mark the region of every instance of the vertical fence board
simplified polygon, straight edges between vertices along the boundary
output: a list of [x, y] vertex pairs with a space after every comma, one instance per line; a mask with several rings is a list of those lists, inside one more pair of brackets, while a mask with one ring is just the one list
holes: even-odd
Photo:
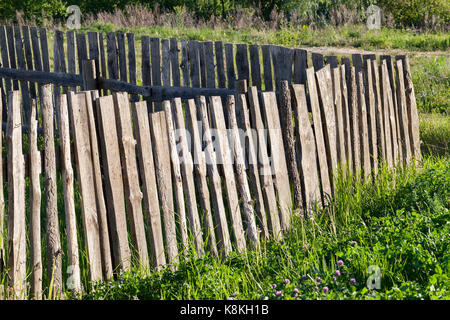
[[349, 101], [348, 97], [346, 68], [345, 65], [340, 65], [340, 90], [342, 97], [342, 109], [343, 119], [344, 135], [343, 139], [345, 140], [345, 152], [346, 162], [345, 169], [351, 169], [352, 157], [351, 127], [351, 121], [349, 113]]
[[361, 169], [360, 147], [359, 124], [358, 99], [356, 73], [355, 67], [350, 67], [350, 77], [349, 82], [350, 86], [349, 91], [349, 97], [352, 97], [349, 100], [349, 107], [350, 127], [352, 142], [352, 153], [353, 171], [356, 175]]
[[[126, 202], [127, 204], [128, 218], [134, 250], [136, 251], [137, 257], [141, 267], [145, 269], [149, 269], [148, 253], [144, 225], [142, 209], [142, 200], [143, 196], [139, 184], [139, 179], [137, 167], [135, 149], [136, 141], [133, 136], [130, 111], [127, 93], [114, 93], [114, 107], [121, 160]], [[114, 134], [112, 131], [110, 134]]]
[[260, 65], [259, 46], [257, 45], [250, 45], [249, 47], [250, 59], [251, 70], [252, 86], [256, 86], [260, 91], [261, 89], [261, 72]]
[[[197, 126], [196, 117], [202, 123], [203, 133], [202, 135], [204, 144], [206, 168], [210, 183], [211, 197], [216, 224], [218, 239], [217, 243], [219, 251], [223, 256], [227, 256], [232, 250], [231, 240], [229, 232], [222, 192], [222, 186], [220, 177], [217, 166], [216, 154], [214, 149], [208, 117], [205, 97], [201, 96], [196, 98], [196, 102], [197, 116], [195, 117], [195, 111], [192, 104], [188, 106], [190, 118], [190, 127], [194, 130], [195, 126]], [[195, 147], [198, 153], [200, 144], [195, 144], [199, 147]]]
[[122, 33], [116, 33], [117, 43], [118, 56], [119, 66], [119, 70], [120, 80], [127, 82], [128, 80], [127, 67], [126, 56], [125, 39], [125, 35]]
[[[69, 286], [70, 289], [77, 293], [81, 293], [81, 284], [79, 258], [78, 248], [75, 206], [74, 195], [74, 175], [71, 160], [70, 132], [68, 111], [67, 96], [64, 94], [59, 97], [59, 116], [60, 142], [62, 166], [62, 174], [64, 198], [65, 217], [67, 237], [67, 248], [70, 278], [71, 280]], [[36, 122], [33, 118], [31, 121]], [[35, 151], [37, 153], [37, 145]]]
[[205, 60], [206, 70], [206, 84], [208, 88], [215, 88], [216, 86], [215, 64], [214, 61], [214, 52], [213, 43], [212, 41], [208, 41], [203, 43], [204, 47]]
[[273, 81], [272, 68], [271, 55], [270, 46], [268, 45], [262, 45], [261, 48], [262, 53], [263, 69], [265, 88], [266, 91], [272, 91], [273, 89]]
[[312, 58], [313, 67], [315, 72], [319, 71], [324, 65], [324, 57], [323, 55], [318, 53], [312, 52], [311, 56]]
[[[8, 52], [7, 39], [5, 26], [0, 26], [0, 43], [1, 51], [2, 63], [2, 67], [6, 68], [10, 68], [9, 57]], [[10, 79], [8, 79], [4, 78], [5, 84], [6, 94], [10, 91], [12, 90], [12, 84]], [[4, 113], [3, 117], [6, 117], [6, 113], [7, 107], [5, 104], [4, 109]]]
[[[202, 257], [204, 254], [202, 232], [198, 212], [193, 173], [193, 160], [188, 148], [183, 109], [181, 99], [176, 98], [171, 101], [171, 111], [173, 115], [173, 120], [178, 133], [178, 138], [176, 142], [181, 149], [180, 162], [184, 193], [186, 197], [186, 203], [190, 229], [195, 245], [198, 257]], [[172, 149], [172, 156], [178, 157], [178, 153], [174, 155]]]
[[412, 80], [408, 56], [402, 55], [396, 57], [396, 59], [403, 61], [404, 81], [406, 96], [406, 106], [409, 123], [408, 127], [410, 139], [411, 147], [411, 151], [416, 161], [421, 159], [420, 147], [419, 121], [413, 82]]
[[[342, 169], [346, 162], [345, 140], [346, 140], [344, 128], [344, 116], [342, 102], [343, 97], [342, 94], [341, 87], [340, 72], [338, 67], [334, 67], [336, 68], [331, 69], [332, 77], [334, 85], [333, 86], [333, 95], [334, 107], [336, 123], [336, 145], [337, 159], [339, 164]], [[345, 170], [343, 170], [343, 171], [345, 175]]]
[[14, 299], [24, 299], [26, 295], [26, 224], [25, 201], [25, 170], [24, 157], [22, 153], [22, 132], [21, 127], [20, 92], [10, 90], [8, 100], [9, 105], [8, 109], [7, 130], [6, 136], [7, 142], [8, 193], [8, 209], [8, 239], [9, 255], [8, 264], [9, 268], [8, 275], [8, 285], [14, 290]]
[[175, 135], [170, 102], [168, 99], [163, 102], [163, 108], [165, 115], [167, 132], [169, 157], [172, 170], [173, 182], [176, 204], [176, 212], [178, 217], [179, 227], [179, 231], [181, 236], [182, 250], [183, 255], [187, 256], [189, 248], [189, 244], [186, 215], [182, 176], [179, 157], [177, 153], [177, 147], [175, 139]]
[[[161, 80], [161, 66], [160, 43], [160, 39], [158, 38], [150, 38], [150, 44], [151, 66], [151, 71], [152, 85], [156, 86], [160, 86], [162, 85]], [[158, 102], [154, 104], [154, 110], [157, 111], [161, 111], [162, 109], [162, 103]]]
[[[83, 66], [83, 61], [88, 59], [88, 54], [86, 44], [86, 35], [83, 33], [77, 33], [76, 36], [77, 53], [78, 61], [78, 69], [80, 74], [82, 74], [83, 72], [82, 64]], [[114, 45], [115, 43], [115, 39], [113, 31], [112, 33], [108, 33], [108, 36], [112, 35], [114, 39]], [[110, 63], [109, 55], [108, 57], [108, 64], [112, 63], [112, 59]], [[114, 55], [116, 54], [116, 50], [114, 46]], [[108, 46], [108, 55], [110, 50]], [[110, 73], [110, 77], [111, 79], [111, 75]], [[116, 79], [118, 78], [113, 78]]]
[[296, 84], [291, 87], [293, 99], [293, 107], [296, 125], [295, 127], [296, 143], [300, 156], [299, 163], [303, 194], [302, 194], [304, 209], [307, 214], [314, 212], [310, 209], [315, 208], [315, 204], [320, 202], [320, 189], [316, 156], [316, 148], [314, 134], [311, 125], [307, 108], [306, 95], [304, 85], [300, 84]]
[[391, 103], [388, 92], [389, 92], [390, 88], [387, 72], [386, 62], [382, 61], [380, 68], [380, 83], [382, 99], [383, 103], [384, 119], [385, 130], [386, 150], [387, 159], [389, 168], [395, 166], [397, 159], [397, 155], [396, 148], [397, 142], [395, 136], [396, 131], [395, 126], [395, 118], [391, 111]]
[[266, 125], [266, 129], [268, 130], [269, 144], [275, 188], [277, 192], [279, 207], [280, 207], [281, 227], [283, 231], [287, 231], [290, 226], [290, 222], [292, 207], [291, 192], [289, 182], [289, 178], [285, 156], [285, 151], [283, 143], [281, 126], [278, 114], [278, 108], [275, 93], [273, 92], [264, 92], [262, 95], [262, 108]]
[[235, 106], [234, 95], [229, 95], [227, 101], [227, 112], [229, 119], [230, 141], [230, 147], [235, 157], [235, 164], [234, 166], [236, 174], [236, 179], [240, 197], [242, 200], [244, 217], [245, 221], [247, 238], [251, 247], [257, 248], [259, 244], [258, 233], [257, 234], [254, 208], [253, 208], [251, 195], [246, 173], [245, 164], [237, 123], [235, 111]]
[[170, 161], [170, 153], [167, 134], [165, 112], [155, 112], [150, 115], [151, 130], [154, 154], [156, 176], [163, 219], [167, 252], [168, 260], [169, 264], [179, 262], [176, 234], [176, 231], [174, 209], [174, 204], [172, 190], [172, 183]]
[[[217, 242], [215, 232], [215, 226], [213, 221], [211, 205], [207, 179], [207, 166], [204, 152], [202, 150], [202, 140], [196, 113], [197, 109], [194, 99], [189, 99], [186, 108], [186, 126], [189, 133], [192, 153], [184, 155], [188, 158], [186, 164], [186, 175], [190, 176], [189, 170], [193, 170], [195, 182], [198, 190], [198, 199], [200, 203], [201, 210], [203, 217], [203, 222], [205, 230], [207, 234], [206, 240], [209, 248], [214, 256], [218, 256]], [[179, 125], [176, 126], [181, 127], [182, 110], [180, 111], [178, 106], [176, 106], [176, 120]], [[218, 230], [219, 238], [223, 241], [222, 228], [220, 224], [221, 219], [216, 219], [218, 224]], [[183, 154], [190, 153], [185, 144]], [[215, 210], [216, 217], [224, 211]], [[216, 209], [218, 200], [217, 199], [213, 199]], [[220, 197], [221, 207], [223, 210], [223, 203]], [[187, 142], [187, 137], [182, 137]], [[190, 167], [190, 165], [194, 165], [192, 169]]]
[[307, 58], [307, 51], [302, 49], [294, 49], [294, 53], [293, 80], [295, 84], [301, 84], [306, 85], [306, 80]]
[[164, 86], [171, 86], [171, 75], [170, 54], [170, 44], [168, 39], [162, 39], [161, 42], [161, 56], [162, 60], [161, 71], [163, 83]]
[[321, 110], [322, 120], [322, 124], [326, 153], [327, 151], [327, 161], [332, 191], [334, 193], [333, 176], [337, 167], [336, 127], [336, 122], [335, 113], [333, 105], [333, 96], [332, 81], [330, 65], [328, 64], [316, 73], [317, 85], [320, 104], [319, 106]]
[[218, 87], [221, 88], [226, 88], [226, 76], [225, 71], [224, 54], [223, 43], [220, 41], [216, 41], [214, 44], [215, 50], [215, 54], [217, 71], [217, 75]]
[[365, 97], [364, 83], [363, 77], [363, 73], [361, 70], [357, 75], [357, 77], [358, 107], [359, 136], [360, 138], [360, 148], [361, 164], [362, 168], [365, 178], [369, 177], [371, 173], [370, 153], [369, 144], [368, 121]]
[[132, 103], [132, 117], [134, 126], [134, 130], [137, 142], [137, 155], [142, 183], [144, 204], [149, 236], [149, 244], [151, 251], [153, 261], [153, 265], [158, 267], [166, 264], [164, 249], [161, 220], [159, 206], [158, 193], [156, 185], [156, 180], [151, 137], [150, 134], [150, 128], [148, 118], [147, 106], [145, 102]]
[[[72, 74], [76, 74], [76, 56], [75, 49], [76, 51], [75, 44], [75, 35], [74, 31], [69, 31], [66, 33], [67, 41], [67, 47], [68, 67], [68, 72]], [[75, 92], [75, 87], [72, 87], [71, 90]], [[100, 70], [97, 67], [96, 65], [96, 70]]]
[[365, 77], [366, 75], [365, 83], [366, 105], [368, 116], [368, 122], [369, 144], [370, 160], [372, 169], [375, 175], [378, 170], [378, 158], [377, 137], [376, 120], [377, 116], [375, 103], [376, 103], [374, 88], [373, 83], [373, 78], [372, 59], [365, 59]]
[[182, 70], [183, 86], [188, 87], [189, 87], [190, 83], [189, 72], [189, 53], [188, 42], [185, 40], [181, 40], [181, 62], [180, 67]]
[[277, 201], [276, 199], [272, 176], [272, 170], [267, 152], [267, 140], [259, 103], [258, 95], [256, 87], [250, 87], [248, 96], [250, 104], [250, 111], [253, 127], [256, 131], [257, 139], [256, 143], [258, 147], [258, 158], [259, 172], [261, 180], [264, 198], [264, 204], [268, 211], [268, 226], [274, 238], [279, 240], [282, 236], [282, 233], [278, 211]]
[[322, 190], [324, 199], [332, 194], [331, 189], [331, 182], [329, 177], [325, 145], [324, 137], [320, 112], [319, 105], [318, 90], [317, 92], [316, 81], [315, 76], [313, 68], [307, 68], [307, 80], [309, 93], [310, 97], [312, 114], [316, 144], [318, 158], [320, 178], [321, 180]]
[[249, 82], [250, 77], [249, 62], [248, 58], [247, 45], [245, 44], [237, 44], [236, 47], [236, 60], [237, 70], [238, 80], [246, 80]]
[[197, 41], [191, 40], [193, 41], [189, 41], [188, 46], [189, 51], [188, 52], [188, 56], [190, 67], [190, 82], [192, 87], [199, 88], [200, 86], [200, 65], [199, 48], [199, 44]]
[[293, 124], [293, 114], [292, 110], [290, 89], [287, 80], [282, 80], [280, 86], [280, 90], [279, 97], [280, 103], [279, 107], [280, 121], [285, 154], [289, 178], [292, 184], [294, 203], [294, 208], [299, 208], [302, 204], [302, 195], [300, 178], [297, 166], [295, 144], [294, 145], [295, 139]]
[[[136, 64], [135, 45], [135, 41], [134, 34], [132, 33], [127, 33], [126, 35], [127, 39], [128, 51], [128, 56], [127, 54], [128, 60], [129, 80], [131, 84], [136, 84], [137, 80], [136, 75]], [[138, 101], [140, 96], [136, 95], [132, 95], [132, 101]]]
[[[262, 235], [265, 239], [269, 238], [266, 213], [261, 185], [259, 175], [257, 153], [256, 145], [257, 141], [253, 140], [256, 138], [255, 132], [250, 125], [250, 117], [245, 94], [239, 94], [236, 109], [236, 115], [239, 128], [245, 132], [244, 141], [240, 141], [242, 145], [247, 147], [248, 157], [248, 175], [250, 182], [250, 186], [253, 198], [255, 202], [255, 208], [258, 224], [261, 229]], [[248, 142], [249, 143], [245, 144], [245, 136]]]
[[[150, 53], [150, 38], [147, 36], [142, 36], [141, 39], [141, 66], [142, 80], [142, 84], [143, 86], [147, 86], [151, 85], [151, 74]], [[147, 104], [148, 112], [149, 112], [153, 111], [151, 102], [148, 101]]]
[[[34, 70], [33, 65], [33, 59], [32, 54], [31, 43], [29, 27], [27, 26], [22, 26], [23, 41], [23, 45], [25, 53], [26, 61], [26, 66], [27, 70]], [[35, 83], [30, 82], [29, 85], [30, 96], [32, 99], [36, 99], [36, 87]], [[29, 113], [31, 112], [30, 110]]]
[[112, 95], [96, 98], [97, 112], [99, 119], [99, 131], [101, 139], [101, 145], [106, 192], [106, 201], [108, 216], [108, 220], [112, 250], [113, 269], [125, 270], [129, 270], [131, 266], [131, 257], [128, 239], [123, 185], [119, 146], [114, 108], [114, 103]]
[[[16, 47], [15, 43], [14, 32], [13, 26], [6, 26], [7, 45], [9, 53], [9, 62], [10, 68], [15, 69], [17, 68], [16, 61], [16, 55], [15, 51]], [[13, 90], [19, 90], [19, 84], [18, 80], [13, 80]]]
[[[30, 261], [31, 259], [30, 291], [31, 297], [37, 300], [42, 300], [42, 274], [43, 270], [42, 261], [41, 234], [41, 194], [40, 176], [42, 167], [41, 162], [41, 156], [38, 150], [37, 141], [38, 134], [37, 133], [38, 122], [36, 118], [37, 108], [36, 101], [33, 100], [30, 120], [29, 143], [30, 181]], [[2, 227], [2, 223], [0, 221], [0, 228]], [[2, 197], [4, 192], [0, 192]], [[2, 177], [0, 181], [3, 182]]]
[[377, 161], [384, 160], [385, 162], [387, 158], [386, 153], [385, 131], [384, 128], [384, 117], [383, 106], [381, 96], [380, 87], [379, 68], [376, 60], [371, 60], [372, 68], [372, 83], [374, 92], [375, 100], [375, 108], [376, 128], [376, 132], [377, 142], [376, 140], [378, 150], [377, 153]]
[[[24, 53], [24, 46], [22, 40], [20, 28], [19, 26], [15, 26], [14, 28], [15, 50], [16, 50], [17, 64], [18, 68], [26, 70], [26, 65]], [[22, 95], [22, 101], [24, 117], [26, 123], [29, 123], [30, 103], [29, 86], [27, 81], [19, 81]]]
[[171, 70], [173, 85], [177, 87], [181, 86], [180, 72], [179, 55], [178, 43], [176, 38], [171, 38], [170, 41], [170, 47], [169, 51]]
[[234, 61], [233, 44], [227, 43], [224, 46], [225, 48], [226, 68], [227, 72], [228, 88], [230, 89], [234, 89], [236, 78]]
[[43, 100], [41, 104], [43, 123], [44, 149], [45, 194], [46, 222], [47, 244], [47, 266], [48, 278], [53, 280], [53, 291], [56, 297], [62, 293], [62, 256], [57, 203], [56, 159], [55, 156], [54, 130], [54, 106], [52, 100], [51, 87], [50, 83], [43, 86]]
[[207, 86], [207, 80], [206, 75], [207, 77], [206, 68], [206, 62], [205, 53], [204, 42], [198, 42], [199, 63], [200, 67], [200, 72], [201, 86], [202, 88], [206, 88]]
[[101, 254], [102, 269], [105, 279], [109, 280], [112, 276], [113, 270], [110, 243], [110, 238], [108, 228], [108, 223], [107, 212], [102, 181], [102, 176], [100, 160], [100, 152], [98, 144], [98, 132], [97, 134], [99, 117], [94, 108], [95, 100], [98, 96], [98, 91], [91, 91], [86, 94], [86, 102], [87, 114], [89, 125], [89, 129], [93, 168], [95, 184], [95, 189], [97, 204], [99, 230]]
[[232, 163], [232, 155], [230, 152], [225, 123], [223, 107], [220, 97], [210, 97], [210, 104], [209, 108], [212, 121], [216, 130], [215, 143], [218, 150], [217, 155], [218, 157], [217, 162], [223, 170], [226, 189], [228, 207], [233, 231], [235, 237], [236, 245], [238, 252], [242, 252], [246, 250], [246, 244], [242, 222], [241, 213]]

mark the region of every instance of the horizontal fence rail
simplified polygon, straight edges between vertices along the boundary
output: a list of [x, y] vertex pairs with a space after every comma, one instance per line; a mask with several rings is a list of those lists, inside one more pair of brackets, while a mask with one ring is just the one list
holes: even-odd
[[0, 192], [0, 274], [6, 285], [0, 292], [14, 298], [59, 298], [65, 289], [78, 293], [95, 281], [112, 279], [122, 270], [164, 268], [176, 269], [178, 263], [189, 255], [225, 257], [233, 251], [241, 252], [259, 248], [261, 241], [268, 239], [281, 240], [288, 231], [295, 214], [313, 218], [317, 208], [326, 207], [334, 193], [336, 174], [369, 181], [383, 164], [392, 169], [421, 159], [417, 111], [408, 58], [354, 54], [351, 58], [330, 56], [272, 45], [258, 46], [207, 41], [203, 42], [143, 37], [136, 42], [133, 34], [67, 33], [56, 30], [53, 39], [53, 55], [49, 54], [47, 32], [44, 28], [0, 26], [1, 69], [0, 114], [3, 125], [6, 154], [0, 158], [0, 183], [8, 182], [7, 193]]

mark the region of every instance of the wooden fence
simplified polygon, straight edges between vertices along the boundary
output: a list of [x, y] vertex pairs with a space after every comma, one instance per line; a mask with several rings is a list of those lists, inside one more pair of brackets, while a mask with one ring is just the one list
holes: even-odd
[[[208, 253], [218, 257], [259, 247], [261, 239], [281, 239], [289, 229], [293, 213], [312, 217], [315, 206], [325, 206], [334, 192], [334, 176], [339, 169], [362, 179], [371, 179], [383, 162], [392, 168], [420, 158], [417, 110], [407, 57], [353, 55], [352, 59], [322, 56], [284, 47], [228, 44], [142, 37], [140, 43], [142, 55], [138, 59], [133, 34], [106, 34], [88, 33], [88, 48], [84, 34], [66, 33], [55, 31], [52, 73], [45, 29], [9, 27], [0, 27], [0, 46], [2, 59], [0, 113], [4, 122], [6, 155], [0, 159], [0, 184], [8, 183], [7, 197], [0, 191], [0, 270], [11, 295], [21, 299], [27, 295], [40, 299], [43, 295], [59, 297], [64, 287], [79, 292], [83, 282], [111, 279], [116, 273], [136, 265], [146, 269], [167, 266], [172, 268], [191, 251], [199, 258]], [[141, 78], [135, 71], [141, 64]], [[88, 276], [80, 274], [82, 269], [88, 270]]]

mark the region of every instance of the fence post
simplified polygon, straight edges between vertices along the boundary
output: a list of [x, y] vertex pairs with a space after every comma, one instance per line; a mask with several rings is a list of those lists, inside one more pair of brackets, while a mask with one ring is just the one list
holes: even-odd
[[82, 72], [83, 86], [83, 90], [87, 91], [88, 90], [97, 90], [98, 88], [97, 78], [96, 73], [95, 60], [91, 59], [92, 60], [83, 60], [82, 63]]

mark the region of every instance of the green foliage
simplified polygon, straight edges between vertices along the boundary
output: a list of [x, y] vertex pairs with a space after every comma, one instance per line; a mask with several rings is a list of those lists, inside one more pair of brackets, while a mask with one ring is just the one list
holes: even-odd
[[[282, 242], [267, 241], [260, 252], [252, 251], [245, 254], [233, 254], [223, 262], [210, 257], [198, 260], [192, 259], [182, 261], [175, 272], [168, 269], [146, 275], [129, 273], [123, 273], [113, 282], [95, 284], [93, 290], [85, 295], [85, 299], [311, 299], [448, 299], [450, 295], [449, 263], [450, 215], [448, 210], [450, 206], [450, 165], [446, 159], [427, 158], [422, 162], [423, 169], [412, 167], [400, 170], [394, 174], [382, 169], [372, 185], [343, 179], [338, 182], [337, 193], [331, 205], [320, 212], [315, 220], [305, 220], [295, 216], [292, 230]], [[365, 284], [372, 273], [367, 267], [375, 265], [381, 269], [381, 289], [369, 290]]]
[[397, 25], [403, 27], [407, 26], [426, 27], [427, 22], [432, 23], [432, 16], [440, 20], [435, 22], [444, 26], [450, 24], [450, 2], [447, 0], [379, 0], [378, 3], [384, 9], [386, 14], [392, 14]]
[[0, 3], [0, 18], [15, 19], [16, 17], [16, 12], [22, 12], [25, 19], [36, 19], [36, 22], [42, 23], [45, 16], [58, 19], [64, 17], [66, 14], [66, 1], [62, 0], [3, 0]]

